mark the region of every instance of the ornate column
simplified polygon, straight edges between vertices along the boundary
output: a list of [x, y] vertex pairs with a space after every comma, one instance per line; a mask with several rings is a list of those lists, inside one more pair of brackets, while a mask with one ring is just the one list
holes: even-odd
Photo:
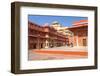
[[48, 37], [49, 37], [47, 33], [46, 37], [45, 46], [45, 48], [49, 48], [49, 46]]
[[48, 47], [49, 43], [47, 39], [46, 38], [45, 47], [45, 48], [49, 48], [49, 45]]

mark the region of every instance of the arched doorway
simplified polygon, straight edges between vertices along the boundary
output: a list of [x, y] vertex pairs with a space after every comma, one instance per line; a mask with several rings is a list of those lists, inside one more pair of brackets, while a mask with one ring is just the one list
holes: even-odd
[[83, 39], [83, 46], [87, 46], [87, 40], [85, 39]]

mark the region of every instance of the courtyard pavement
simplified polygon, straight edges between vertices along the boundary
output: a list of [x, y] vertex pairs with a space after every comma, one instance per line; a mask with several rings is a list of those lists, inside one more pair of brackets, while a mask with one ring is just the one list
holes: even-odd
[[28, 59], [31, 60], [48, 60], [61, 59], [72, 59], [83, 58], [87, 58], [88, 56], [87, 47], [71, 47], [64, 46], [60, 47], [55, 47], [51, 48], [39, 49], [35, 49], [29, 50]]
[[[64, 46], [60, 46], [62, 47], [58, 47], [48, 48], [40, 49], [41, 51], [44, 50], [48, 51], [48, 50], [52, 51], [56, 50], [54, 51], [62, 51], [60, 50], [67, 51], [87, 51], [87, 47], [72, 47]], [[37, 49], [36, 49], [34, 50], [39, 50]]]

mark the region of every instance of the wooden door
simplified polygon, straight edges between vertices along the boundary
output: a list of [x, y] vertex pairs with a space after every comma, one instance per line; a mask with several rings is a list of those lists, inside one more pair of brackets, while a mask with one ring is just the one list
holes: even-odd
[[86, 39], [83, 39], [83, 46], [87, 46], [87, 42]]

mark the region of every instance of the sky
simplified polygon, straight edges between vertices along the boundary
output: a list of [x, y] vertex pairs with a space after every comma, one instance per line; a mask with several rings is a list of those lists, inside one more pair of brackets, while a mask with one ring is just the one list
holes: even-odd
[[48, 23], [50, 25], [52, 22], [57, 21], [63, 26], [67, 26], [68, 27], [72, 26], [72, 23], [76, 21], [83, 20], [87, 20], [88, 18], [87, 17], [83, 17], [71, 16], [57, 16], [43, 15], [28, 15], [28, 21], [30, 21], [37, 24], [41, 26], [45, 24], [46, 23]]

